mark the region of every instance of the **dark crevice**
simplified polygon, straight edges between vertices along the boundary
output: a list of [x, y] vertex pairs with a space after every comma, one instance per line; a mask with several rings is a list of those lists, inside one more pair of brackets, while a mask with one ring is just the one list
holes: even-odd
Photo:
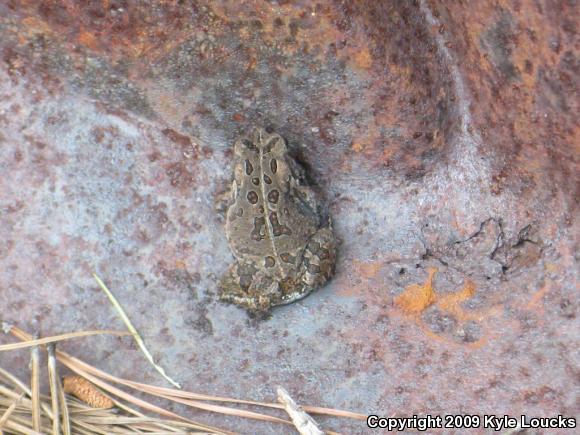
[[[534, 239], [530, 236], [534, 225], [530, 224], [525, 225], [518, 233], [513, 243], [508, 243], [504, 227], [504, 222], [502, 218], [490, 217], [480, 223], [478, 230], [464, 239], [454, 241], [442, 249], [430, 247], [421, 233], [419, 239], [423, 245], [425, 251], [421, 257], [423, 261], [430, 259], [436, 260], [444, 266], [454, 269], [461, 273], [469, 275], [467, 272], [445, 260], [446, 253], [451, 246], [467, 243], [476, 238], [484, 233], [489, 223], [496, 223], [498, 233], [492, 251], [487, 257], [501, 266], [502, 275], [506, 275], [512, 266], [513, 260], [518, 256], [512, 257], [509, 252], [514, 249], [522, 249], [527, 241], [535, 245], [539, 245], [542, 243]], [[429, 227], [426, 223], [423, 227]], [[492, 277], [486, 277], [487, 281]]]

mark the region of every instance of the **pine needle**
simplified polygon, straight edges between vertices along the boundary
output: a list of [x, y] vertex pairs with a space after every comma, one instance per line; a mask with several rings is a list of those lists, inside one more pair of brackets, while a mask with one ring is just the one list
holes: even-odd
[[[49, 367], [55, 359], [83, 378], [97, 386], [114, 401], [117, 410], [94, 409], [73, 397], [65, 396], [59, 383], [55, 386], [51, 384], [51, 392], [57, 390], [61, 412], [63, 416], [61, 426], [66, 435], [72, 433], [84, 435], [98, 434], [135, 433], [167, 434], [174, 433], [233, 434], [228, 431], [201, 424], [144, 400], [118, 388], [110, 383], [115, 383], [180, 404], [224, 415], [230, 415], [283, 424], [293, 424], [288, 420], [265, 414], [209, 403], [207, 401], [258, 406], [268, 408], [285, 409], [285, 405], [227, 398], [200, 394], [144, 384], [115, 377], [61, 351], [52, 349], [52, 359], [49, 355]], [[51, 410], [50, 406], [52, 397], [38, 395], [39, 416], [41, 408], [43, 413], [37, 432], [32, 426], [33, 401], [25, 397], [21, 398], [20, 404], [6, 420], [5, 430], [11, 433], [48, 433], [60, 416], [57, 410]], [[32, 390], [0, 367], [0, 410], [5, 410], [17, 400], [21, 393], [25, 393], [32, 398]], [[365, 419], [363, 415], [351, 412], [318, 407], [296, 406], [301, 418], [296, 420], [295, 427], [302, 429], [302, 433], [311, 435], [319, 433], [305, 430], [316, 428], [303, 419], [306, 412], [358, 419]], [[33, 340], [32, 336], [16, 327], [12, 327], [7, 331], [22, 341]], [[159, 414], [163, 418], [155, 418], [144, 415], [132, 408], [128, 404]], [[2, 377], [22, 390], [21, 392], [12, 391], [2, 386]], [[57, 371], [49, 368], [49, 375], [58, 380]], [[70, 421], [69, 433], [65, 428], [65, 421]], [[67, 404], [68, 416], [64, 418], [65, 408]], [[329, 435], [339, 435], [332, 432], [325, 432]]]
[[21, 395], [15, 399], [14, 399], [12, 403], [6, 410], [0, 418], [0, 431], [5, 424], [8, 419], [17, 406], [25, 396], [25, 393], [21, 393]]
[[[291, 422], [263, 414], [231, 408], [208, 404], [196, 401], [182, 399], [176, 395], [173, 396], [165, 395], [155, 391], [156, 387], [149, 389], [150, 386], [133, 382], [113, 376], [93, 367], [86, 363], [63, 352], [57, 352], [60, 361], [70, 369], [87, 378], [92, 381], [91, 375], [113, 382], [128, 386], [134, 389], [153, 395], [190, 406], [209, 411], [266, 421], [289, 424]], [[195, 396], [195, 394], [186, 392], [176, 391], [176, 393], [183, 393], [183, 396], [191, 395]], [[260, 406], [261, 402], [252, 402]], [[213, 396], [205, 396], [210, 398]]]
[[[67, 357], [69, 363], [73, 363], [83, 370], [93, 375], [111, 382], [117, 383], [155, 396], [162, 397], [172, 400], [176, 398], [212, 401], [250, 405], [284, 410], [284, 405], [254, 401], [235, 399], [201, 394], [144, 384], [117, 377], [104, 372], [82, 361], [58, 350], [57, 355]], [[366, 415], [353, 412], [321, 407], [307, 406], [303, 406], [304, 410], [310, 413], [363, 420], [366, 420]]]
[[90, 331], [81, 331], [36, 339], [23, 342], [0, 345], [0, 351], [7, 351], [42, 345], [65, 340], [90, 336], [108, 334], [118, 336], [124, 336], [131, 335], [129, 332], [109, 330], [94, 330]]
[[[32, 397], [32, 391], [22, 382], [17, 378], [2, 368], [0, 366], [0, 376], [20, 389], [21, 391], [26, 393], [28, 397]], [[13, 398], [17, 397], [17, 394], [11, 392], [0, 385], [0, 393]], [[51, 418], [51, 412], [49, 407], [43, 402], [41, 402], [41, 407], [45, 414]], [[28, 400], [29, 399], [24, 399], [23, 402]]]
[[158, 414], [184, 421], [196, 427], [196, 429], [201, 429], [209, 431], [212, 433], [225, 433], [218, 429], [208, 426], [200, 424], [165, 409], [152, 404], [144, 400], [140, 399], [101, 380], [79, 369], [73, 365], [67, 363], [66, 357], [63, 358], [62, 352], [58, 359], [71, 370], [84, 377], [94, 384], [101, 388], [101, 389], [110, 393], [144, 409], [147, 409]]
[[58, 375], [57, 371], [54, 344], [53, 342], [47, 346], [48, 356], [48, 374], [50, 390], [51, 404], [51, 408], [53, 416], [52, 423], [52, 435], [60, 435], [60, 429], [59, 418], [60, 414], [58, 392], [59, 387], [58, 384]]
[[58, 379], [59, 384], [58, 393], [60, 403], [62, 410], [62, 415], [63, 435], [71, 435], [71, 429], [70, 418], [67, 401], [65, 395], [64, 390], [60, 382], [60, 379]]
[[133, 337], [141, 349], [147, 359], [165, 379], [177, 388], [181, 389], [180, 383], [178, 383], [168, 376], [163, 368], [155, 363], [153, 357], [147, 348], [145, 344], [123, 309], [117, 300], [101, 279], [93, 272], [93, 276], [101, 288], [106, 294]]
[[40, 409], [39, 372], [39, 351], [38, 346], [34, 346], [31, 350], [31, 383], [32, 415], [32, 426], [34, 431], [39, 432], [41, 425]]
[[25, 426], [15, 422], [16, 421], [10, 420], [6, 422], [6, 428], [10, 429], [16, 433], [19, 433], [25, 435], [43, 435], [43, 434], [37, 431], [33, 430], [30, 429]]

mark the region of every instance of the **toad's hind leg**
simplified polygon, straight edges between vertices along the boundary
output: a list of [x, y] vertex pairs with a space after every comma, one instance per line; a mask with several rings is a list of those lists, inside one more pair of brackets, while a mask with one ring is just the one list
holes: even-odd
[[244, 270], [234, 263], [221, 280], [219, 286], [219, 298], [223, 301], [235, 304], [243, 307], [253, 314], [262, 314], [267, 312], [273, 305], [277, 305], [280, 291], [278, 283], [272, 280], [259, 271], [249, 275], [240, 274], [240, 270]]
[[222, 277], [219, 282], [218, 287], [218, 294], [220, 299], [224, 301], [234, 303], [239, 303], [236, 300], [245, 296], [246, 294], [242, 288], [240, 282], [237, 266], [234, 263]]
[[302, 263], [299, 270], [299, 275], [302, 282], [306, 289], [312, 290], [321, 286], [329, 280], [334, 273], [334, 269], [336, 254], [336, 240], [330, 227], [325, 227], [318, 230], [316, 234], [311, 239], [305, 249]]

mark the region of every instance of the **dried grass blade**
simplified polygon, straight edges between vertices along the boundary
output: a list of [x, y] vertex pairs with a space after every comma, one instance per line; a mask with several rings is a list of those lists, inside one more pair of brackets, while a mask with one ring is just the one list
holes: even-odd
[[[65, 353], [58, 351], [57, 355], [64, 354], [79, 367], [87, 372], [106, 380], [130, 387], [143, 392], [172, 400], [176, 398], [196, 399], [201, 400], [225, 402], [265, 407], [276, 409], [284, 409], [284, 405], [252, 401], [227, 398], [216, 396], [205, 395], [144, 384], [116, 377], [100, 370], [80, 360]], [[311, 413], [363, 420], [366, 420], [366, 415], [352, 412], [328, 408], [309, 406], [302, 406], [305, 411]]]
[[24, 397], [26, 393], [22, 392], [20, 396], [13, 400], [13, 401], [0, 418], [0, 431], [2, 430], [1, 429], [5, 424], [8, 419], [17, 406]]
[[177, 388], [181, 388], [181, 385], [168, 376], [163, 368], [155, 363], [153, 357], [147, 348], [144, 342], [132, 324], [130, 320], [121, 306], [112, 293], [98, 276], [93, 272], [93, 276], [101, 288], [106, 294], [121, 318], [131, 333], [147, 359], [165, 379]]
[[[170, 400], [177, 398], [192, 399], [249, 405], [279, 409], [284, 409], [284, 405], [269, 403], [244, 400], [199, 394], [185, 391], [149, 385], [120, 378], [101, 371], [71, 356], [77, 362], [81, 364], [86, 371], [110, 381], [124, 385], [146, 393], [166, 398]], [[305, 411], [310, 413], [362, 420], [366, 420], [367, 416], [363, 414], [347, 411], [321, 407], [309, 406], [301, 406]]]
[[[136, 433], [145, 433], [148, 435], [168, 435], [168, 431], [163, 431], [161, 432], [157, 431], [153, 428], [149, 428], [148, 426], [134, 426], [133, 429], [135, 429]], [[184, 435], [207, 435], [207, 433], [205, 432], [188, 432], [181, 430], [179, 431], [171, 432], [171, 434]]]
[[35, 430], [32, 430], [25, 426], [10, 420], [6, 422], [6, 428], [11, 430], [15, 433], [26, 435], [44, 435], [40, 432]]
[[[138, 411], [128, 406], [121, 402], [117, 401], [116, 406], [130, 414], [137, 416], [137, 417], [146, 418], [146, 416]], [[167, 424], [163, 420], [157, 419], [158, 424], [158, 428], [163, 429], [170, 432], [174, 431], [175, 432], [179, 432], [179, 430]], [[170, 423], [186, 427], [190, 426], [189, 424], [184, 422], [175, 421]]]
[[[149, 391], [147, 385], [131, 382], [105, 373], [69, 355], [59, 351], [57, 355], [66, 359], [59, 359], [72, 370], [76, 370], [66, 363], [79, 364], [77, 368], [85, 373], [92, 373], [93, 375], [101, 377], [110, 381], [122, 384], [143, 392], [197, 408], [209, 411], [214, 412], [266, 421], [289, 424], [289, 421], [281, 419], [264, 414], [215, 405], [208, 404], [192, 400], [182, 399], [176, 396], [171, 396]], [[259, 402], [254, 403], [259, 405]]]
[[61, 405], [62, 413], [62, 419], [63, 435], [71, 435], [71, 428], [70, 417], [67, 400], [61, 383], [60, 378], [57, 378], [58, 384], [58, 397]]
[[38, 346], [34, 346], [31, 350], [31, 388], [32, 410], [32, 426], [34, 431], [39, 432], [41, 427], [40, 407], [39, 376], [39, 351]]
[[[149, 385], [116, 377], [100, 370], [78, 359], [67, 354], [76, 363], [84, 370], [96, 376], [100, 377], [109, 381], [121, 384], [152, 395], [161, 396], [172, 400], [173, 397], [181, 398], [223, 402], [250, 405], [284, 410], [284, 405], [269, 403], [227, 398], [223, 397], [206, 395], [168, 388]], [[308, 413], [325, 415], [362, 420], [366, 420], [367, 416], [363, 414], [353, 412], [322, 407], [310, 406], [301, 406]]]
[[31, 390], [29, 389], [27, 385], [26, 385], [17, 378], [2, 368], [0, 366], [0, 376], [4, 377], [4, 379], [10, 382], [24, 392], [30, 397], [32, 396]]
[[73, 363], [71, 362], [70, 357], [62, 352], [57, 352], [60, 361], [70, 369], [76, 373], [84, 377], [105, 391], [111, 394], [121, 398], [135, 405], [153, 412], [172, 418], [184, 421], [192, 425], [197, 429], [202, 429], [214, 433], [226, 433], [230, 434], [230, 432], [225, 432], [216, 428], [198, 423], [160, 407], [158, 407], [144, 400], [140, 399], [113, 386], [90, 374], [79, 368]]
[[157, 419], [150, 417], [144, 417], [142, 418], [129, 416], [115, 415], [105, 415], [101, 416], [84, 417], [82, 421], [95, 424], [98, 423], [102, 424], [119, 425], [128, 425], [145, 424], [156, 423]]
[[52, 423], [52, 431], [53, 435], [60, 435], [60, 427], [59, 420], [60, 414], [58, 392], [58, 375], [57, 371], [55, 354], [54, 343], [52, 343], [47, 346], [48, 356], [48, 373], [50, 392], [51, 404], [51, 408], [53, 416]]
[[[127, 386], [138, 390], [174, 401], [178, 398], [191, 398], [203, 400], [245, 404], [279, 409], [283, 409], [283, 405], [234, 399], [204, 395], [148, 385], [115, 377], [61, 351], [56, 351], [57, 358], [72, 370], [97, 384], [98, 380], [90, 375]], [[125, 400], [136, 405], [165, 416], [180, 419], [185, 422], [180, 424], [200, 430], [200, 425], [175, 414], [144, 401], [111, 386], [114, 390], [119, 391], [128, 396]], [[303, 406], [304, 410], [311, 413], [365, 420], [367, 415], [328, 408], [309, 406]], [[22, 340], [31, 340], [30, 335], [16, 327], [12, 327], [10, 332], [16, 337]], [[116, 401], [116, 406], [138, 415], [142, 415], [131, 408], [124, 406], [122, 402]], [[197, 403], [193, 400], [186, 403], [191, 406], [201, 405], [208, 410], [213, 411], [217, 408], [210, 409], [206, 408], [213, 406], [203, 403]], [[221, 407], [226, 410], [235, 412], [239, 411], [231, 408]], [[286, 420], [278, 419], [287, 424]], [[269, 416], [263, 416], [267, 418], [276, 418]], [[210, 428], [214, 432], [218, 429]], [[115, 395], [116, 392], [108, 391]]]
[[212, 412], [240, 417], [248, 418], [256, 420], [263, 421], [286, 424], [291, 424], [291, 422], [283, 419], [268, 415], [244, 410], [205, 403], [191, 400], [176, 398], [169, 398], [164, 396], [160, 396], [188, 406]]
[[347, 418], [355, 419], [359, 420], [363, 420], [363, 421], [367, 419], [367, 415], [362, 414], [349, 411], [340, 410], [329, 408], [320, 407], [312, 406], [305, 406], [307, 405], [301, 407], [307, 412], [312, 414], [316, 414]]
[[[18, 387], [22, 391], [26, 393], [28, 397], [32, 397], [32, 391], [22, 382], [17, 378], [5, 370], [0, 367], [0, 376], [4, 378], [7, 381]], [[0, 393], [8, 397], [17, 398], [18, 394], [0, 385]], [[40, 405], [45, 414], [52, 418], [52, 414], [50, 409], [44, 401], [41, 401]], [[28, 408], [32, 408], [32, 401], [29, 399], [23, 399], [22, 403]]]
[[278, 409], [283, 409], [282, 405], [239, 399], [235, 399], [218, 396], [207, 395], [180, 390], [176, 390], [169, 388], [155, 386], [141, 383], [119, 378], [116, 378], [115, 382], [118, 382], [136, 389], [155, 395], [159, 395], [175, 397], [186, 399], [201, 400], [223, 402], [266, 407]]
[[[16, 392], [9, 389], [0, 384], [0, 394], [1, 394], [7, 398], [8, 400], [12, 399], [12, 401], [16, 401], [19, 400], [20, 395]], [[25, 392], [21, 393], [25, 396], [26, 394]]]
[[93, 330], [91, 331], [81, 331], [36, 339], [25, 341], [23, 342], [0, 345], [0, 351], [7, 351], [42, 345], [65, 340], [90, 336], [99, 335], [106, 335], [125, 336], [132, 335], [128, 332], [111, 330]]
[[[217, 396], [206, 395], [168, 388], [149, 385], [119, 378], [111, 380], [134, 388], [146, 392], [154, 394], [199, 400], [214, 401], [257, 406], [283, 410], [284, 406], [280, 404], [254, 401], [228, 398]], [[354, 412], [330, 408], [302, 405], [302, 408], [308, 413], [363, 420], [367, 420], [367, 415]]]
[[[143, 392], [165, 398], [169, 400], [176, 400], [176, 398], [196, 398], [201, 397], [205, 400], [218, 401], [222, 401], [230, 403], [236, 403], [280, 409], [284, 409], [284, 405], [233, 399], [198, 394], [161, 387], [152, 386], [119, 378], [104, 372], [74, 357], [67, 355], [71, 360], [79, 364], [79, 367], [94, 375], [113, 382], [130, 387]], [[308, 412], [313, 413], [364, 420], [366, 419], [366, 415], [364, 415], [352, 412], [320, 407], [312, 407], [304, 406], [303, 409]]]
[[79, 428], [87, 432], [84, 433], [95, 435], [93, 434], [107, 435], [111, 434], [109, 429], [103, 429], [91, 424], [86, 423], [83, 419], [73, 419], [73, 423], [74, 433], [78, 433], [82, 431]]

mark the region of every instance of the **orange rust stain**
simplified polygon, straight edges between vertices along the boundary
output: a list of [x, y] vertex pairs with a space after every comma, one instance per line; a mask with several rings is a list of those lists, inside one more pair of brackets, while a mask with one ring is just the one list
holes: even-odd
[[358, 266], [358, 268], [362, 277], [369, 279], [376, 277], [383, 265], [383, 263], [379, 262], [361, 263], [363, 262], [355, 262], [355, 266]]
[[437, 271], [437, 268], [429, 268], [428, 273], [428, 277], [424, 284], [413, 284], [407, 287], [403, 293], [396, 297], [394, 301], [397, 306], [407, 313], [412, 314], [419, 314], [436, 301], [436, 295], [433, 286], [433, 278]]
[[455, 293], [445, 295], [440, 297], [437, 306], [443, 310], [448, 312], [460, 320], [469, 320], [473, 318], [473, 316], [466, 313], [461, 304], [472, 297], [475, 293], [475, 285], [471, 280], [467, 280], [464, 285], [463, 289]]
[[431, 330], [424, 324], [420, 322], [419, 326], [422, 332], [428, 337], [434, 341], [442, 342], [453, 347], [460, 348], [467, 348], [473, 350], [481, 348], [489, 341], [489, 337], [483, 336], [479, 339], [473, 342], [469, 343], [459, 343], [443, 335], [439, 335]]
[[[435, 267], [428, 270], [429, 275], [424, 284], [412, 284], [402, 294], [395, 298], [394, 303], [405, 313], [413, 316], [418, 327], [426, 336], [435, 341], [441, 341], [453, 346], [471, 349], [477, 349], [483, 347], [490, 339], [489, 333], [485, 333], [476, 341], [468, 343], [460, 343], [449, 337], [432, 331], [419, 315], [432, 304], [455, 317], [460, 325], [472, 320], [479, 321], [487, 317], [501, 315], [502, 309], [493, 308], [481, 311], [473, 312], [462, 308], [461, 304], [473, 297], [476, 289], [475, 284], [469, 280], [465, 282], [461, 290], [451, 294], [438, 295], [433, 285], [433, 280], [437, 271]], [[487, 331], [486, 327], [482, 325], [483, 331]]]
[[248, 72], [255, 70], [256, 67], [258, 63], [258, 59], [257, 55], [253, 54], [252, 54], [249, 59], [247, 63], [246, 70]]
[[452, 224], [455, 229], [463, 235], [461, 236], [465, 235], [463, 231], [462, 232], [463, 228], [460, 226], [457, 213], [457, 209], [456, 211], [455, 209], [451, 211], [452, 217]]
[[44, 21], [35, 17], [27, 17], [22, 20], [22, 22], [28, 29], [32, 35], [40, 34], [44, 33], [49, 34], [47, 33], [52, 33], [52, 30], [48, 24]]
[[383, 151], [382, 156], [382, 160], [383, 162], [387, 162], [392, 158], [394, 154], [394, 150], [391, 148], [385, 148]]
[[380, 136], [378, 128], [375, 128], [371, 127], [362, 131], [360, 136], [358, 135], [354, 137], [351, 146], [352, 150], [357, 153], [362, 153], [369, 157], [376, 151], [378, 140]]
[[81, 31], [78, 37], [78, 42], [83, 45], [91, 49], [96, 49], [98, 46], [98, 42], [96, 37], [92, 33], [85, 31]]
[[356, 52], [354, 56], [354, 67], [360, 69], [366, 70], [370, 68], [373, 62], [371, 54], [369, 49], [366, 47]]
[[529, 302], [527, 303], [526, 308], [529, 309], [533, 309], [538, 307], [541, 301], [548, 292], [549, 292], [550, 288], [550, 284], [546, 283], [542, 288], [532, 295], [532, 296]]

